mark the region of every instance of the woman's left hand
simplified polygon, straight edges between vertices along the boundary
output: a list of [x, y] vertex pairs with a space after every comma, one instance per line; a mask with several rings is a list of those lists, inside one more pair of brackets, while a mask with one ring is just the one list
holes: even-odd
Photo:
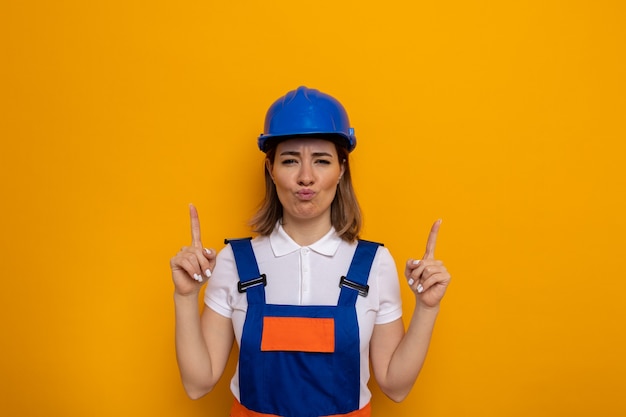
[[417, 302], [422, 304], [425, 307], [437, 307], [443, 297], [450, 282], [451, 277], [442, 261], [435, 259], [434, 254], [438, 232], [441, 224], [441, 220], [437, 220], [432, 227], [428, 239], [425, 253], [421, 260], [415, 260], [411, 259], [407, 262], [405, 270], [405, 276], [411, 289], [415, 292]]

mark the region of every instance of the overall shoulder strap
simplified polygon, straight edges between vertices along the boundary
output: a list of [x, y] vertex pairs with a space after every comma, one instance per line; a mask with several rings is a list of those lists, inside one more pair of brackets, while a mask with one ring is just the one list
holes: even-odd
[[341, 290], [339, 298], [338, 305], [355, 305], [358, 295], [366, 297], [369, 290], [369, 285], [367, 285], [372, 264], [379, 246], [383, 244], [363, 240], [359, 240], [347, 274], [341, 278], [340, 283]]
[[259, 273], [258, 265], [251, 243], [251, 238], [245, 238], [241, 239], [227, 239], [224, 243], [231, 244], [239, 277], [238, 290], [241, 293], [246, 293], [249, 304], [265, 304], [265, 293], [264, 288], [267, 283], [265, 275]]

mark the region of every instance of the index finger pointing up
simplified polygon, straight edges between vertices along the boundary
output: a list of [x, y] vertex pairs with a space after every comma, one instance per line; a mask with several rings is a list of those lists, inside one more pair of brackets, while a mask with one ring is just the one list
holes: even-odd
[[424, 256], [424, 259], [434, 259], [434, 255], [436, 244], [438, 234], [439, 230], [442, 220], [440, 218], [432, 225], [427, 242], [426, 249]]
[[191, 230], [192, 240], [192, 246], [202, 248], [201, 238], [200, 225], [198, 214], [196, 207], [192, 204], [189, 205], [190, 215]]

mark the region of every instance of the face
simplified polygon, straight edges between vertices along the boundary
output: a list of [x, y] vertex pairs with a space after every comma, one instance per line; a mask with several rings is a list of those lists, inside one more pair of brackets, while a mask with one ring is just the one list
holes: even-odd
[[277, 146], [273, 163], [267, 160], [269, 171], [274, 181], [279, 199], [283, 207], [283, 220], [285, 224], [307, 220], [314, 220], [326, 222], [330, 225], [330, 207], [336, 193], [338, 183], [344, 171], [344, 164], [338, 160], [338, 154], [334, 143], [328, 140], [311, 138], [295, 138], [280, 142]]

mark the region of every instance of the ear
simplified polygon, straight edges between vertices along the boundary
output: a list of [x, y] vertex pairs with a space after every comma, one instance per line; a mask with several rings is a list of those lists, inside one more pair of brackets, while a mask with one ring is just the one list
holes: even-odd
[[272, 173], [272, 164], [268, 157], [267, 159], [266, 157], [265, 162], [266, 169], [268, 173], [272, 179], [273, 181], [274, 179]]
[[340, 181], [345, 172], [346, 166], [346, 161], [344, 158], [341, 163], [341, 170], [339, 178]]

